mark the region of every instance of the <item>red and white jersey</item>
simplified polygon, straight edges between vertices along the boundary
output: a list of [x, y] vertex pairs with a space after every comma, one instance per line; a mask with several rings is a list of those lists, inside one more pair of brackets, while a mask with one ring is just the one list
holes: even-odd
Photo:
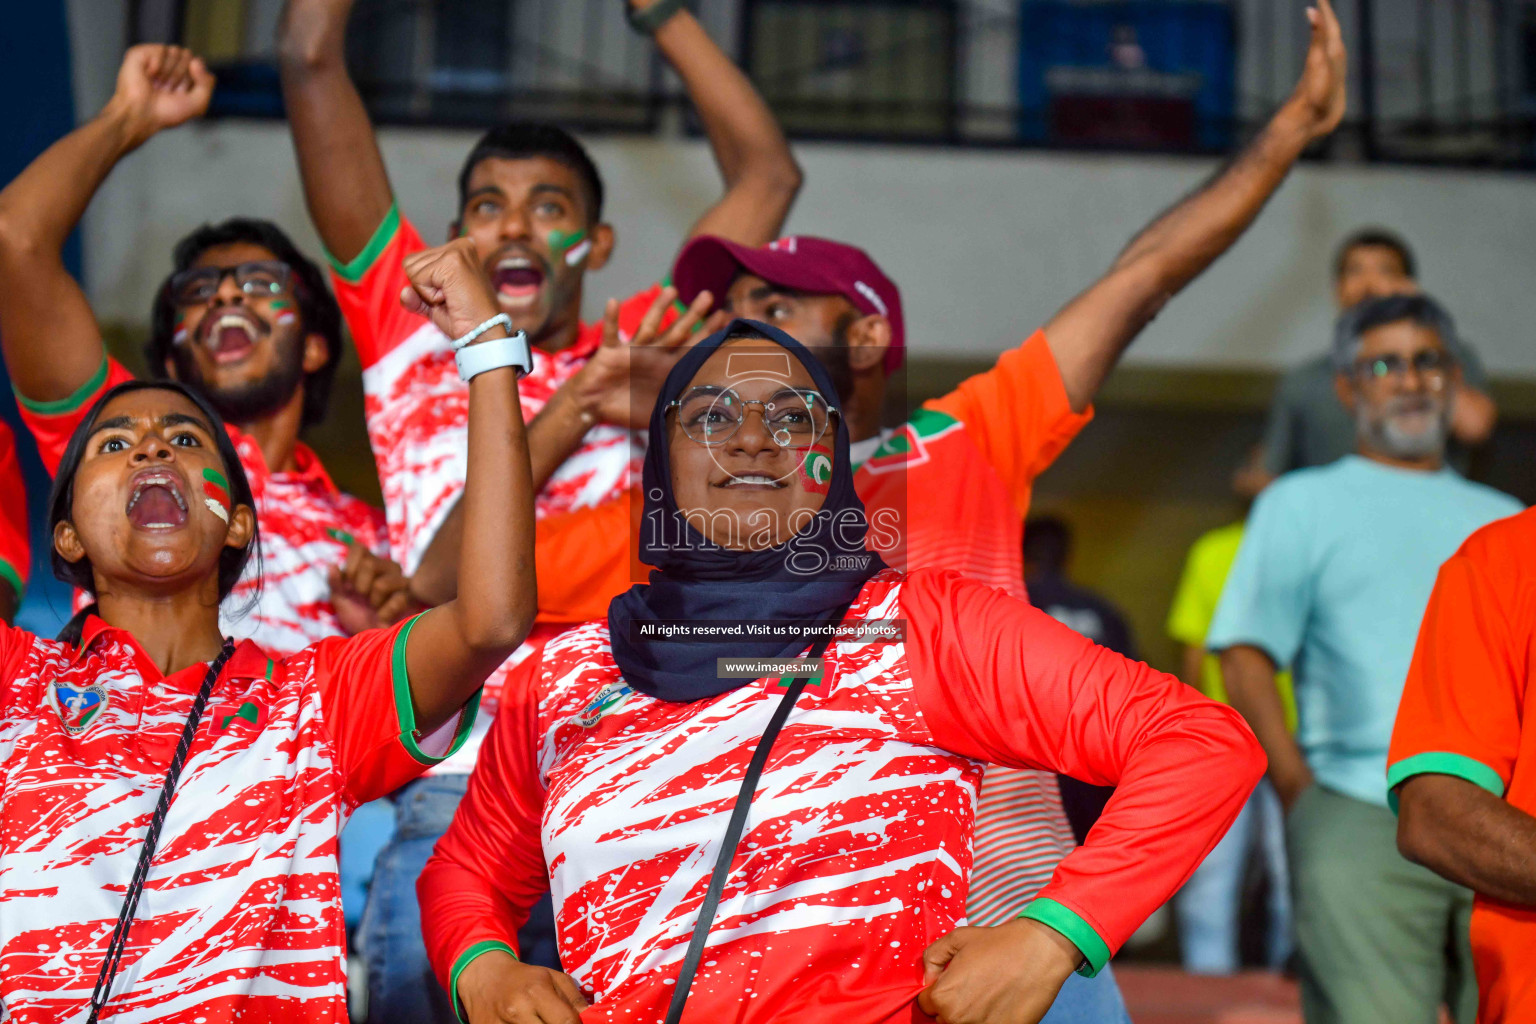
[[[241, 642], [214, 687], [169, 811], [104, 1018], [116, 1024], [262, 1022], [345, 1023], [344, 927], [337, 864], [337, 836], [353, 807], [391, 792], [420, 773], [473, 720], [474, 704], [436, 736], [418, 742], [403, 659], [410, 620], [395, 627], [327, 641], [277, 661], [252, 642]], [[0, 969], [0, 1019], [17, 1024], [55, 1024], [83, 1019], [172, 756], [207, 668], [200, 664], [164, 677], [128, 634], [91, 617], [78, 648], [0, 626]]]
[[[364, 251], [349, 264], [332, 263], [334, 289], [362, 361], [367, 426], [384, 493], [392, 553], [409, 574], [414, 572], [430, 541], [462, 492], [467, 466], [468, 387], [458, 374], [449, 339], [427, 320], [402, 308], [398, 298], [408, 283], [403, 267], [403, 258], [428, 247], [408, 221], [393, 207]], [[601, 504], [618, 496], [639, 479], [644, 450], [644, 433], [601, 423], [589, 429], [577, 451], [564, 462], [536, 496], [535, 509], [539, 517]], [[602, 325], [582, 324], [574, 344], [556, 353], [533, 349], [534, 369], [518, 383], [524, 417], [530, 421], [601, 345]], [[627, 340], [657, 297], [661, 287], [655, 286], [628, 299], [620, 308], [620, 333]]]
[[[234, 426], [225, 424], [254, 494], [261, 545], [259, 561], [254, 558], [221, 609], [221, 627], [229, 637], [252, 640], [275, 654], [292, 654], [322, 639], [344, 635], [331, 601], [328, 569], [346, 562], [348, 536], [380, 556], [388, 553], [384, 520], [379, 510], [338, 490], [314, 452], [301, 443], [296, 445], [294, 471], [272, 472], [255, 440]], [[92, 406], [107, 390], [134, 377], [120, 363], [108, 359], [93, 380], [64, 402], [36, 403], [18, 396], [23, 419], [36, 439], [43, 463], [54, 474], [69, 440]]]
[[[853, 445], [854, 485], [872, 523], [868, 542], [894, 569], [952, 569], [1022, 599], [1025, 595], [1020, 542], [1035, 480], [1093, 417], [1091, 411], [1073, 412], [1059, 369], [1043, 333], [1037, 330], [1019, 347], [1003, 354], [994, 367], [963, 382], [953, 392], [927, 403], [901, 427]], [[1076, 846], [1054, 774], [994, 766], [987, 773], [978, 814], [975, 882], [967, 915], [975, 924], [994, 925], [1013, 917], [1049, 880], [1056, 864]], [[610, 599], [641, 578], [631, 558], [641, 502], [637, 493], [596, 509], [540, 521], [538, 545], [540, 609], [566, 608], [566, 621], [605, 616]]]
[[[985, 761], [1064, 771], [1119, 788], [1089, 842], [1065, 858], [1029, 912], [1072, 938], [1096, 972], [1147, 915], [1175, 892], [1232, 821], [1263, 770], [1263, 755], [1237, 714], [1165, 675], [1096, 646], [1026, 603], [948, 571], [886, 572], [868, 581], [847, 618], [905, 620], [905, 642], [831, 644], [822, 676], [802, 693], [766, 763], [690, 1002], [691, 1020], [872, 1022], [923, 1019], [912, 1003], [923, 986], [922, 950], [965, 920], [976, 793]], [[745, 768], [787, 681], [764, 678], [710, 699], [670, 704], [631, 690], [613, 661], [605, 621], [566, 632], [545, 646], [534, 686], [509, 687], [463, 803], [418, 883], [425, 939], [440, 979], [451, 987], [468, 961], [491, 949], [515, 950], [516, 931], [547, 884], [554, 896], [561, 963], [593, 1002], [584, 1022], [655, 1022], [665, 1013]]]

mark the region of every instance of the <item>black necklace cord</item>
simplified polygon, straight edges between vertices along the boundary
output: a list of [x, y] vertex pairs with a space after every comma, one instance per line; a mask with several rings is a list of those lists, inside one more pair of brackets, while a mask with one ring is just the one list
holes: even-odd
[[[673, 993], [664, 1024], [679, 1024], [694, 980], [703, 957], [709, 933], [715, 919], [732, 864], [741, 840], [758, 782], [772, 748], [782, 728], [810, 679], [807, 674], [795, 678], [774, 710], [747, 766], [710, 879]], [[814, 643], [807, 657], [812, 661], [823, 658], [832, 638], [831, 633]], [[846, 606], [831, 622], [840, 623], [847, 612]]]
[[226, 637], [219, 655], [209, 666], [186, 722], [166, 776], [141, 849], [139, 859], [125, 896], [93, 993], [88, 1024], [96, 1024], [110, 997], [110, 989], [118, 972], [128, 936], [172, 799], [200, 722], [217, 680], [234, 649], [233, 642]]

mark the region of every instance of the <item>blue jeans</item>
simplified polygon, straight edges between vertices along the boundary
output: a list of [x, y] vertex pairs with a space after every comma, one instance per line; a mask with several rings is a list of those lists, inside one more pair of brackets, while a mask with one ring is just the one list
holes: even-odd
[[1074, 973], [1066, 981], [1049, 1011], [1041, 1020], [1040, 1024], [1131, 1024], [1131, 1020], [1110, 966], [1106, 965], [1096, 977], [1090, 979]]
[[360, 806], [355, 810], [342, 833], [339, 842], [339, 869], [345, 924], [350, 937], [359, 925], [379, 855], [393, 834], [395, 814], [393, 804], [386, 799], [379, 799]]
[[1268, 780], [1260, 783], [1226, 835], [1210, 853], [1179, 892], [1175, 901], [1183, 965], [1190, 972], [1206, 974], [1232, 974], [1239, 969], [1238, 919], [1244, 878], [1250, 852], [1259, 853], [1268, 876], [1268, 925], [1265, 958], [1270, 969], [1280, 970], [1292, 953], [1290, 901], [1283, 814], [1277, 795]]
[[[439, 837], [446, 831], [465, 792], [468, 778], [462, 774], [420, 778], [396, 794], [396, 833], [380, 853], [358, 933], [360, 950], [367, 968], [368, 1024], [458, 1024], [447, 995], [433, 974], [422, 939], [416, 882]], [[558, 968], [551, 904], [547, 895], [535, 906], [529, 921], [518, 937], [523, 961]]]

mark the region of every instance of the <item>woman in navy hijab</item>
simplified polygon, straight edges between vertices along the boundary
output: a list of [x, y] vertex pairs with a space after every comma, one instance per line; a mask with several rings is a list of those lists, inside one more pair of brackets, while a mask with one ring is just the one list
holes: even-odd
[[[847, 433], [829, 374], [809, 351], [772, 326], [739, 319], [690, 350], [669, 375], [651, 419], [640, 555], [656, 571], [612, 602], [608, 616], [551, 640], [526, 686], [509, 687], [456, 818], [419, 881], [423, 924], [436, 971], [470, 1024], [674, 1021], [686, 1001], [686, 1020], [888, 1022], [930, 1020], [1030, 1024], [1041, 1019], [1072, 970], [1095, 974], [1136, 927], [1174, 892], [1225, 831], [1264, 769], [1262, 753], [1239, 717], [1168, 676], [1096, 646], [1025, 603], [949, 571], [892, 572], [864, 548], [868, 524], [852, 484]], [[978, 785], [987, 762], [1057, 771], [1117, 789], [1097, 827], [1013, 922], [990, 929], [963, 926]], [[563, 974], [516, 960], [516, 931], [545, 888], [552, 890]], [[842, 626], [822, 653], [815, 641]]]

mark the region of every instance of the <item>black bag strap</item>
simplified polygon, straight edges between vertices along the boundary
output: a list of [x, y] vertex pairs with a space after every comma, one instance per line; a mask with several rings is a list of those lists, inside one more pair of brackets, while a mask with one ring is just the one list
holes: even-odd
[[[708, 934], [712, 926], [734, 857], [739, 845], [758, 781], [772, 747], [799, 695], [809, 683], [809, 676], [795, 678], [775, 709], [757, 745], [744, 775], [677, 982], [664, 1024], [679, 1024], [690, 989], [703, 956]], [[829, 634], [815, 643], [808, 654], [811, 660], [822, 658], [832, 638]], [[840, 614], [832, 622], [839, 623], [843, 620]]]
[[234, 649], [232, 641], [226, 638], [220, 653], [209, 666], [186, 722], [163, 784], [162, 789], [141, 849], [138, 863], [127, 890], [92, 996], [88, 1024], [96, 1024], [110, 997], [110, 989], [119, 969], [129, 932], [172, 799], [200, 721], [217, 680]]

